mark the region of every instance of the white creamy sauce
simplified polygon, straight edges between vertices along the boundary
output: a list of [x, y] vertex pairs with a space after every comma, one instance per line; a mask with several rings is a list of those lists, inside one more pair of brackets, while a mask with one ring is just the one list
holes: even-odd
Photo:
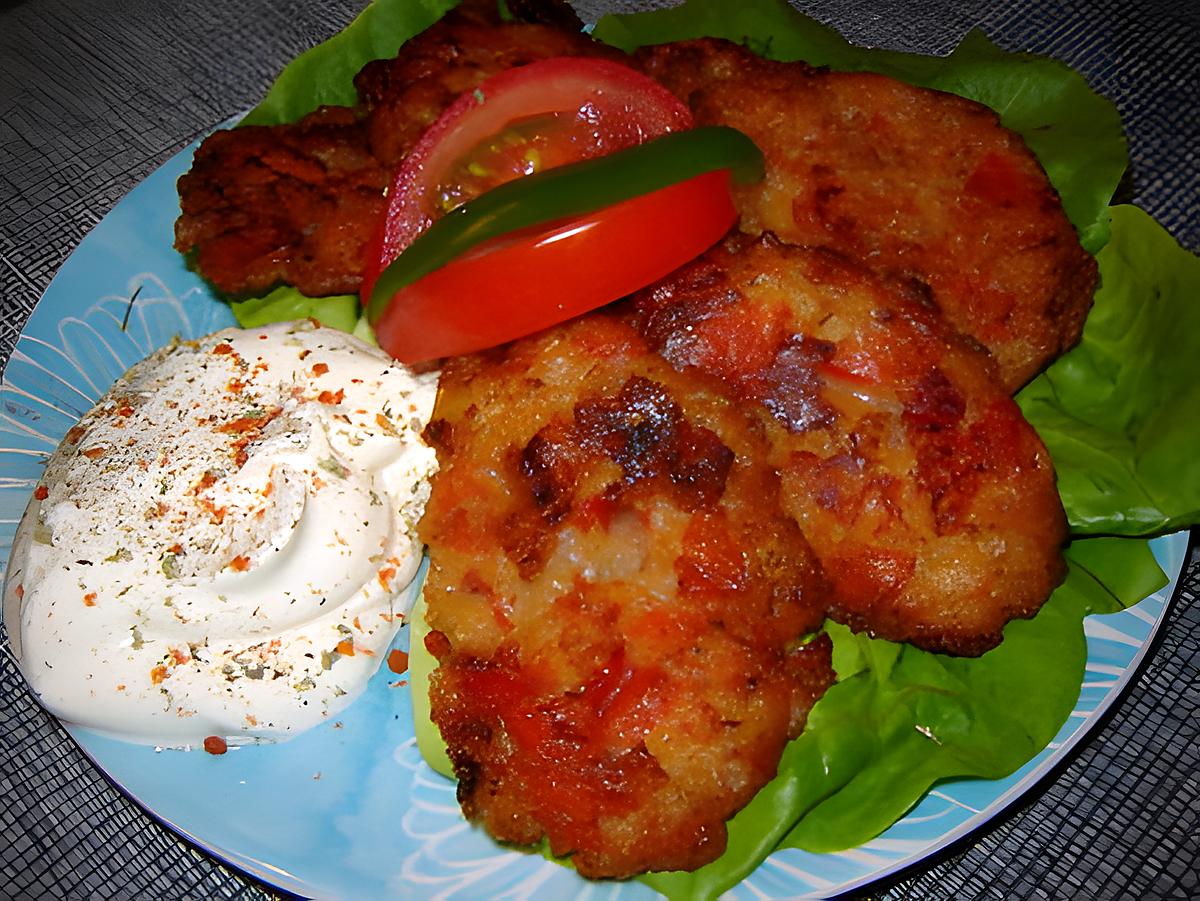
[[410, 604], [421, 551], [416, 532], [437, 458], [419, 437], [435, 402], [436, 373], [418, 375], [349, 335], [303, 322], [224, 332], [159, 351], [132, 368], [70, 433], [52, 457], [15, 538], [6, 587], [6, 609], [19, 609], [18, 651], [21, 667], [42, 702], [60, 718], [133, 741], [169, 746], [194, 745], [213, 735], [235, 742], [283, 738], [333, 717], [358, 694], [381, 664]]

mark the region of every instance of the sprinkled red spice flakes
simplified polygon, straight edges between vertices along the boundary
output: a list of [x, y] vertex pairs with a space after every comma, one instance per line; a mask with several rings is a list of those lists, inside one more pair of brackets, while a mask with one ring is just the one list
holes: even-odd
[[236, 557], [229, 563], [228, 568], [229, 568], [236, 572], [243, 572], [248, 570], [250, 566], [250, 561], [248, 557], [244, 555], [240, 555]]
[[369, 657], [375, 657], [375, 652], [370, 649], [371, 648], [355, 645], [352, 639], [344, 639], [335, 646], [335, 650], [339, 655], [350, 657], [359, 654]]
[[48, 488], [44, 485], [38, 485], [34, 492], [34, 497], [39, 500], [43, 500], [47, 498], [49, 493]]
[[152, 684], [157, 685], [164, 681], [168, 675], [168, 671], [165, 665], [160, 664], [151, 669], [150, 676]]
[[117, 409], [117, 415], [123, 417], [129, 417], [135, 412], [133, 407], [127, 404], [125, 404]]
[[218, 525], [222, 524], [227, 511], [226, 506], [217, 507], [209, 498], [202, 498], [198, 505], [209, 514], [211, 521]]
[[83, 595], [83, 602], [85, 606], [90, 607], [96, 606], [97, 592], [89, 592]]
[[18, 599], [23, 599], [24, 593], [23, 583], [19, 583], [15, 590], [16, 595]]
[[325, 362], [315, 364], [312, 368], [312, 374], [318, 377], [329, 372], [329, 367]]
[[232, 353], [233, 349], [230, 344], [222, 342], [214, 346], [211, 353], [215, 355], [227, 355]]
[[67, 433], [65, 439], [67, 443], [73, 444], [77, 444], [80, 438], [85, 434], [86, 430], [82, 425], [75, 425]]
[[208, 753], [214, 755], [221, 755], [226, 753], [228, 749], [226, 741], [222, 738], [218, 736], [209, 736], [204, 739], [203, 744], [204, 750]]
[[217, 476], [212, 470], [208, 470], [192, 489], [191, 493], [198, 494], [215, 484], [217, 480]]
[[395, 575], [396, 571], [392, 566], [379, 570], [378, 576], [378, 580], [380, 584], [385, 591], [391, 591], [391, 581]]
[[344, 389], [339, 389], [335, 392], [325, 390], [321, 391], [317, 398], [320, 403], [330, 405], [340, 404], [344, 399]]
[[282, 413], [282, 407], [276, 406], [259, 415], [240, 417], [218, 425], [215, 430], [219, 433], [244, 435], [258, 433]]
[[103, 447], [94, 447], [81, 452], [83, 456], [87, 457], [89, 459], [94, 460], [104, 455], [107, 449]]
[[220, 433], [235, 434], [261, 430], [266, 423], [265, 418], [260, 416], [248, 416], [234, 419], [217, 426], [216, 431]]
[[387, 660], [388, 667], [393, 672], [399, 674], [406, 672], [409, 666], [409, 655], [405, 652], [399, 649], [392, 649], [389, 653]]

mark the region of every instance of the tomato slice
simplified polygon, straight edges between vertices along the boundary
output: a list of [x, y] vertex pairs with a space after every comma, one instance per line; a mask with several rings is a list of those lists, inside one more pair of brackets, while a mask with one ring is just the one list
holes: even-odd
[[554, 225], [537, 227], [491, 240], [407, 286], [395, 295], [375, 325], [376, 338], [383, 349], [404, 363], [415, 363], [486, 348], [512, 340], [589, 311], [655, 281], [716, 243], [737, 220], [729, 189], [730, 171], [722, 168]]
[[423, 135], [398, 170], [389, 189], [389, 207], [378, 232], [368, 248], [362, 290], [363, 299], [369, 298], [378, 274], [437, 217], [497, 185], [534, 172], [620, 150], [672, 131], [690, 129], [693, 120], [687, 106], [655, 81], [628, 67], [610, 60], [571, 57], [547, 59], [501, 72], [459, 97]]

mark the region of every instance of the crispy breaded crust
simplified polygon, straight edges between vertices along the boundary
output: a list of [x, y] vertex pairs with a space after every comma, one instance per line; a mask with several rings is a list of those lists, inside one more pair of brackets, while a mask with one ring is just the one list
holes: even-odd
[[766, 155], [767, 177], [761, 184], [739, 188], [736, 198], [743, 230], [755, 234], [770, 230], [787, 243], [832, 248], [886, 275], [918, 279], [929, 287], [934, 300], [954, 327], [980, 341], [995, 355], [1003, 383], [1013, 392], [1079, 338], [1097, 281], [1096, 262], [1081, 246], [1044, 171], [1019, 136], [1005, 128], [991, 109], [954, 95], [916, 87], [877, 74], [834, 72], [797, 63], [770, 62], [735, 44], [714, 38], [647, 47], [637, 55], [647, 71], [691, 106], [699, 124], [728, 124], [747, 133]]
[[1007, 621], [1034, 614], [1066, 572], [1060, 549], [1068, 532], [1048, 452], [994, 375], [992, 359], [947, 327], [930, 304], [830, 252], [785, 246], [771, 237], [736, 236], [635, 297], [634, 324], [676, 369], [719, 377], [734, 401], [757, 408], [770, 445], [769, 461], [782, 473], [785, 509], [796, 519], [835, 588], [830, 615], [860, 631], [938, 651], [974, 656], [998, 644]]
[[596, 314], [487, 354], [453, 359], [445, 369], [429, 435], [441, 466], [420, 528], [431, 554], [425, 594], [432, 633], [427, 645], [441, 663], [432, 680], [432, 709], [457, 771], [462, 809], [500, 840], [530, 845], [544, 836], [587, 877], [622, 877], [647, 870], [694, 869], [725, 850], [725, 821], [773, 777], [786, 740], [798, 734], [813, 703], [833, 681], [828, 636], [800, 641], [822, 623], [827, 587], [795, 522], [780, 513], [777, 475], [764, 463], [759, 428], [699, 374], [681, 375], [650, 351], [629, 326]]

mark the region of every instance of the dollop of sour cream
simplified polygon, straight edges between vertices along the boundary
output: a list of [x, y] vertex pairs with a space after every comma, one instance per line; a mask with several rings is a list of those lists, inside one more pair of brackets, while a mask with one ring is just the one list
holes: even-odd
[[333, 717], [361, 692], [383, 659], [410, 606], [421, 549], [415, 532], [437, 459], [419, 437], [435, 402], [436, 373], [417, 374], [345, 333], [302, 322], [223, 332], [160, 350], [132, 368], [70, 432], [50, 460], [16, 536], [6, 584], [6, 610], [19, 609], [18, 657], [22, 670], [44, 705], [62, 719], [136, 742], [168, 746], [196, 745], [209, 736], [228, 737], [230, 743], [284, 738]]

